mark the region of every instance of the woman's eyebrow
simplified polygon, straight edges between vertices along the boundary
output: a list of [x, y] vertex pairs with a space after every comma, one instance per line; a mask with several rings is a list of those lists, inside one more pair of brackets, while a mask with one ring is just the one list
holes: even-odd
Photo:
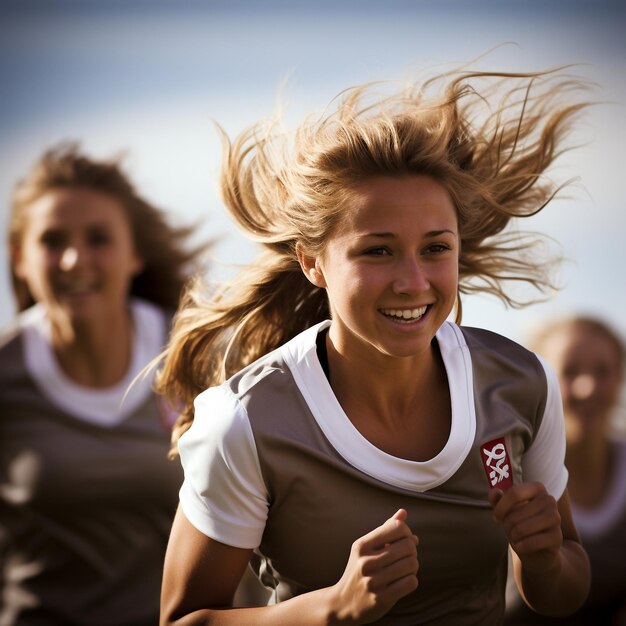
[[[456, 236], [456, 232], [450, 229], [445, 228], [441, 229], [429, 231], [422, 235], [429, 238], [441, 236], [443, 234], [450, 234]], [[362, 237], [375, 237], [386, 238], [395, 237], [398, 235], [396, 233], [388, 232], [366, 232], [361, 234]]]

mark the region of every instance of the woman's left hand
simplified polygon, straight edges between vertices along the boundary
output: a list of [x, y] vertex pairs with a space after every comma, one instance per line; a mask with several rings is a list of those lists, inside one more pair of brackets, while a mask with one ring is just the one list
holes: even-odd
[[550, 495], [543, 484], [536, 482], [514, 485], [505, 492], [497, 489], [490, 490], [489, 501], [492, 505], [495, 519], [504, 527], [509, 543], [518, 556], [527, 571], [547, 571], [558, 563], [559, 550], [563, 544], [563, 535], [561, 527], [561, 518], [555, 498]]

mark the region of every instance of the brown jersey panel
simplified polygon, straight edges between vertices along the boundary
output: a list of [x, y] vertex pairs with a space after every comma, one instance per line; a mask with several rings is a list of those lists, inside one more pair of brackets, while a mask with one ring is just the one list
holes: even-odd
[[28, 373], [24, 363], [21, 336], [17, 331], [4, 336], [0, 345], [0, 594], [0, 623], [112, 626], [116, 624], [152, 625], [158, 623], [159, 599], [164, 555], [182, 479], [181, 465], [166, 460], [170, 434], [163, 424], [156, 398], [152, 394], [136, 411], [116, 426], [102, 427], [69, 415], [49, 402]]

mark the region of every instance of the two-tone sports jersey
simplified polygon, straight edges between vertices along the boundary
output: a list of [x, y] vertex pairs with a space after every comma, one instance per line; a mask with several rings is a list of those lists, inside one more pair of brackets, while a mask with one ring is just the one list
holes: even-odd
[[118, 384], [106, 389], [85, 388], [69, 379], [57, 363], [49, 341], [50, 323], [41, 304], [20, 314], [12, 329], [0, 335], [0, 626], [155, 626], [159, 619], [159, 600], [164, 556], [182, 480], [181, 467], [167, 460], [172, 420], [151, 388], [152, 378], [142, 379], [127, 392], [128, 385], [152, 358], [158, 355], [167, 339], [170, 318], [163, 310], [145, 301], [133, 300], [130, 304], [133, 322], [132, 358], [126, 378]]
[[498, 624], [503, 617], [508, 543], [503, 528], [494, 521], [487, 497], [490, 486], [504, 486], [512, 482], [540, 480], [557, 499], [563, 493], [567, 480], [561, 404], [556, 378], [533, 353], [494, 333], [444, 323], [436, 337], [448, 376], [452, 413], [450, 435], [442, 450], [429, 461], [418, 462], [395, 457], [375, 447], [353, 426], [334, 395], [317, 357], [316, 336], [330, 322], [324, 322], [306, 331], [238, 373], [228, 381], [197, 396], [195, 422], [179, 443], [186, 478], [180, 493], [181, 505], [190, 522], [205, 534], [227, 545], [255, 549], [261, 581], [275, 590], [276, 601], [337, 583], [345, 568], [353, 541], [376, 528], [400, 508], [408, 510], [408, 524], [418, 537], [419, 585], [416, 591], [401, 599], [377, 624]]

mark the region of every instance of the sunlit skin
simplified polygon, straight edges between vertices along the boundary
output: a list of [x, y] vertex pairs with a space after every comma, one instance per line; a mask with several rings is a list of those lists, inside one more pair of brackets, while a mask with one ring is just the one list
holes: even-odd
[[[312, 279], [326, 289], [332, 312], [331, 341], [339, 352], [370, 360], [388, 361], [392, 358], [425, 359], [432, 350], [431, 343], [437, 330], [448, 316], [455, 302], [458, 279], [458, 261], [459, 241], [456, 211], [449, 193], [440, 183], [427, 176], [408, 176], [404, 178], [380, 177], [361, 182], [356, 187], [356, 193], [335, 234], [329, 239], [322, 255], [313, 260]], [[389, 315], [389, 311], [411, 311], [426, 306], [426, 311], [418, 320], [408, 321]]]
[[[72, 370], [83, 373], [89, 368], [72, 367], [70, 353], [94, 351], [104, 354], [111, 362], [103, 367], [118, 371], [104, 377], [115, 379], [123, 375], [129, 354], [116, 358], [110, 337], [115, 333], [117, 346], [125, 345], [125, 353], [129, 352], [130, 325], [127, 308], [127, 299], [132, 278], [143, 266], [135, 250], [131, 228], [123, 207], [115, 198], [89, 189], [73, 188], [61, 188], [48, 192], [37, 199], [28, 209], [26, 225], [20, 241], [12, 250], [12, 259], [16, 274], [25, 281], [34, 299], [45, 307], [52, 326], [52, 344], [62, 365], [71, 376]], [[98, 343], [104, 350], [95, 350]]]
[[[300, 260], [303, 270], [311, 282], [326, 289], [332, 314], [328, 343], [332, 387], [347, 415], [366, 438], [388, 453], [415, 460], [431, 458], [441, 450], [449, 434], [450, 414], [448, 384], [442, 360], [433, 341], [435, 334], [452, 310], [457, 295], [459, 239], [456, 211], [450, 195], [443, 185], [428, 176], [378, 177], [363, 181], [353, 187], [354, 195], [337, 229], [329, 238], [321, 256], [308, 256], [300, 249]], [[438, 421], [430, 419], [433, 414], [439, 415]]]

